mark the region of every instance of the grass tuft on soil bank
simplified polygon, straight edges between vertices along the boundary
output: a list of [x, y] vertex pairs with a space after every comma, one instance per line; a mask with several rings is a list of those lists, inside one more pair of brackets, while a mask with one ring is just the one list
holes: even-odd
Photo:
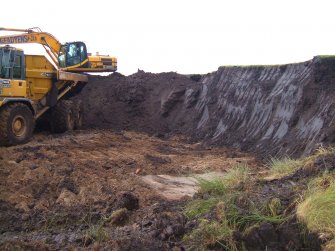
[[331, 147], [320, 147], [311, 155], [307, 157], [300, 159], [293, 159], [289, 157], [285, 157], [281, 159], [275, 158], [271, 158], [269, 162], [266, 166], [268, 167], [269, 171], [268, 175], [264, 179], [268, 180], [279, 179], [286, 176], [290, 175], [296, 172], [299, 168], [305, 169], [309, 169], [309, 168], [313, 169], [316, 160], [322, 160], [323, 157], [335, 154], [335, 148]]
[[330, 187], [323, 191], [316, 192], [307, 197], [302, 203], [300, 203], [297, 209], [297, 214], [306, 224], [309, 230], [317, 232], [323, 232], [328, 233], [335, 234], [335, 225], [334, 221], [335, 217], [335, 182]]
[[197, 228], [184, 238], [185, 241], [190, 243], [189, 248], [192, 250], [208, 250], [207, 247], [211, 247], [215, 248], [216, 247], [220, 249], [224, 248], [224, 250], [239, 251], [233, 239], [233, 229], [230, 228], [227, 221], [223, 221], [219, 222], [215, 221], [211, 221], [204, 219], [202, 219], [199, 224]]
[[277, 199], [270, 200], [266, 206], [262, 205], [256, 205], [253, 201], [249, 199], [250, 189], [254, 183], [255, 179], [250, 177], [250, 169], [245, 165], [239, 165], [227, 172], [225, 176], [211, 180], [199, 180], [200, 189], [198, 194], [198, 198], [188, 203], [184, 210], [184, 214], [188, 217], [189, 220], [196, 219], [199, 225], [186, 235], [184, 239], [191, 249], [196, 247], [197, 250], [219, 249], [226, 250], [241, 250], [242, 246], [234, 241], [234, 233], [238, 231], [242, 232], [246, 232], [251, 228], [263, 222], [267, 222], [275, 224], [283, 223], [285, 219], [282, 216], [277, 214], [277, 209], [280, 205]]
[[307, 229], [311, 232], [317, 233], [322, 236], [326, 236], [329, 241], [328, 245], [334, 245], [335, 241], [335, 225], [334, 221], [335, 215], [335, 177], [334, 173], [330, 173], [326, 172], [326, 173], [319, 177], [314, 178], [310, 183], [308, 190], [304, 199], [297, 207], [297, 215], [299, 220], [306, 225]]
[[[335, 153], [334, 148], [319, 148], [315, 153], [305, 158], [296, 160], [287, 157], [282, 159], [272, 159], [270, 165], [266, 166], [271, 168], [266, 177], [251, 175], [248, 167], [241, 165], [234, 168], [227, 172], [225, 176], [211, 180], [199, 180], [200, 189], [194, 200], [189, 202], [183, 211], [188, 219], [196, 222], [195, 227], [184, 236], [185, 243], [190, 249], [205, 250], [248, 250], [248, 240], [255, 241], [255, 236], [264, 234], [264, 230], [273, 240], [262, 239], [257, 245], [277, 245], [278, 248], [288, 243], [280, 243], [280, 234], [286, 235], [285, 231], [298, 231], [305, 227], [309, 230], [306, 234], [303, 230], [298, 233], [292, 243], [299, 243], [295, 248], [299, 250], [310, 245], [309, 241], [314, 239], [306, 236], [312, 232], [327, 235], [327, 247], [335, 246], [335, 224], [333, 220], [335, 216]], [[292, 230], [285, 230], [288, 226]]]
[[188, 219], [193, 219], [197, 217], [201, 216], [207, 213], [218, 203], [218, 199], [214, 197], [215, 198], [203, 199], [199, 199], [191, 201], [186, 207], [184, 211], [184, 212]]
[[235, 188], [235, 187], [244, 182], [248, 179], [249, 168], [245, 165], [237, 165], [237, 166], [229, 170], [225, 176], [219, 178], [211, 179], [213, 180], [199, 179], [198, 181], [200, 189], [200, 193], [202, 194], [206, 194], [207, 193], [213, 195], [221, 195], [227, 192], [227, 190]]
[[271, 158], [270, 162], [268, 166], [270, 170], [267, 179], [278, 179], [288, 175], [292, 173], [298, 169], [302, 164], [302, 161], [289, 158], [289, 157], [282, 158], [284, 159]]

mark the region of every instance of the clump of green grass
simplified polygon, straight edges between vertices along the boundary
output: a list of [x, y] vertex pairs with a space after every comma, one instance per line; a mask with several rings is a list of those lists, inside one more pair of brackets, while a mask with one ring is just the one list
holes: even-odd
[[335, 55], [321, 55], [317, 56], [320, 57], [322, 59], [334, 58], [335, 60]]
[[202, 179], [198, 179], [198, 184], [200, 188], [199, 193], [201, 194], [205, 194], [207, 193], [213, 195], [220, 195], [225, 193], [227, 188], [226, 184], [224, 183], [222, 178], [215, 178], [210, 180]]
[[198, 179], [198, 183], [200, 188], [199, 192], [203, 194], [207, 193], [213, 195], [222, 195], [228, 192], [226, 191], [237, 187], [240, 184], [244, 182], [248, 179], [249, 168], [245, 165], [239, 165], [227, 171], [227, 174], [222, 177], [213, 179], [212, 180]]
[[218, 199], [216, 198], [210, 198], [206, 200], [202, 199], [200, 199], [194, 200], [187, 204], [187, 205], [184, 211], [185, 215], [190, 219], [193, 219], [199, 216], [201, 216], [207, 213], [218, 203]]
[[280, 216], [263, 215], [263, 214], [255, 212], [251, 212], [250, 214], [244, 215], [238, 215], [236, 221], [235, 219], [235, 224], [238, 226], [243, 226], [243, 228], [256, 224], [263, 222], [267, 222], [271, 223], [278, 224], [282, 223], [284, 220], [284, 218]]
[[249, 177], [249, 169], [247, 165], [237, 165], [236, 167], [231, 169], [223, 178], [224, 183], [226, 184], [228, 188], [234, 188], [240, 184], [246, 182]]
[[199, 226], [190, 233], [184, 237], [184, 240], [190, 244], [190, 249], [203, 250], [208, 250], [208, 247], [213, 247], [215, 246], [223, 248], [226, 250], [237, 251], [237, 247], [233, 239], [233, 230], [229, 226], [227, 220], [222, 220], [221, 222], [215, 221], [210, 222], [210, 221], [204, 219], [200, 222]]
[[265, 213], [260, 210], [261, 209], [255, 208], [251, 208], [250, 207], [248, 211], [241, 212], [239, 208], [236, 205], [232, 204], [227, 208], [226, 209], [226, 216], [230, 225], [235, 229], [243, 230], [249, 227], [262, 222], [267, 222], [277, 224], [279, 224], [285, 221], [285, 219], [282, 215], [278, 215], [274, 214], [275, 215]]
[[267, 208], [271, 216], [278, 216], [278, 212], [281, 206], [281, 202], [279, 198], [272, 198], [267, 205]]
[[266, 176], [265, 179], [270, 180], [275, 179], [279, 179], [288, 175], [292, 174], [300, 168], [306, 169], [313, 168], [314, 168], [314, 162], [318, 159], [325, 157], [332, 154], [335, 154], [335, 148], [333, 147], [321, 147], [317, 149], [316, 149], [314, 153], [308, 157], [301, 159], [293, 159], [289, 157], [285, 157], [281, 159], [275, 158], [271, 158], [268, 164], [267, 165], [269, 169], [269, 175]]
[[303, 163], [302, 160], [298, 160], [292, 159], [288, 157], [286, 157], [282, 159], [272, 158], [267, 166], [269, 167], [269, 176], [266, 177], [266, 179], [278, 179], [293, 173], [294, 172], [300, 167], [301, 167]]
[[306, 197], [306, 199], [299, 204], [297, 208], [297, 214], [298, 218], [301, 222], [305, 223], [309, 231], [314, 232], [328, 234], [332, 235], [333, 239], [335, 236], [335, 225], [334, 221], [335, 215], [335, 183], [332, 183], [327, 189], [321, 190], [315, 192]]

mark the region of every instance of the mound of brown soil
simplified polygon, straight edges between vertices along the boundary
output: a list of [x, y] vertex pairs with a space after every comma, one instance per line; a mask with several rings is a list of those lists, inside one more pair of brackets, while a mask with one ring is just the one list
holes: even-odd
[[159, 135], [183, 134], [194, 140], [203, 140], [210, 144], [227, 145], [240, 148], [247, 151], [254, 151], [266, 155], [277, 155], [292, 154], [297, 156], [311, 152], [318, 143], [333, 143], [335, 139], [334, 123], [335, 107], [334, 97], [335, 93], [335, 59], [317, 57], [312, 60], [304, 63], [276, 66], [221, 67], [215, 72], [203, 76], [200, 81], [196, 78], [171, 72], [158, 74], [146, 73], [142, 71], [127, 77], [117, 73], [106, 77], [91, 76], [89, 83], [78, 97], [84, 100], [86, 110], [85, 119], [85, 126], [89, 128], [97, 128], [128, 129], [142, 131]]

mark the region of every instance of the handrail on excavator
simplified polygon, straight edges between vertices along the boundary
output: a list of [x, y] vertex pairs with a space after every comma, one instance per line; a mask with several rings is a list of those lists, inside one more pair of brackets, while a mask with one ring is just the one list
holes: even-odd
[[4, 31], [12, 31], [21, 32], [25, 32], [29, 33], [32, 32], [36, 32], [34, 31], [35, 29], [39, 32], [43, 32], [42, 31], [39, 27], [34, 27], [26, 29], [10, 28], [8, 28], [0, 27], [0, 32], [1, 30]]

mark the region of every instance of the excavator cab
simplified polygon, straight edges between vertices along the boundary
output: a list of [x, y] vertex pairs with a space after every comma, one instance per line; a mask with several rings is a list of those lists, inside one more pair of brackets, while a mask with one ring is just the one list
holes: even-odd
[[70, 42], [72, 43], [67, 43], [61, 46], [61, 48], [58, 56], [58, 60], [60, 68], [68, 68], [85, 67], [88, 63], [88, 56], [86, 47], [85, 43], [81, 42]]

